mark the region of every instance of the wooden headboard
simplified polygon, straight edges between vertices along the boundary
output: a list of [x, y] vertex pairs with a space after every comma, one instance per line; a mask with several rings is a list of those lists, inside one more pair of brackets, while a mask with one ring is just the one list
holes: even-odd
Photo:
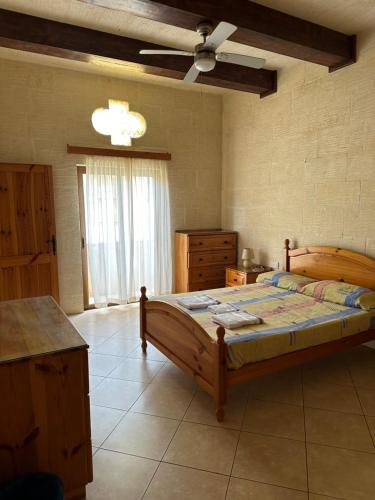
[[284, 270], [322, 280], [334, 280], [341, 281], [373, 289], [375, 289], [375, 260], [371, 258], [349, 250], [327, 246], [312, 246], [293, 249], [289, 249], [289, 240], [286, 238], [284, 250]]

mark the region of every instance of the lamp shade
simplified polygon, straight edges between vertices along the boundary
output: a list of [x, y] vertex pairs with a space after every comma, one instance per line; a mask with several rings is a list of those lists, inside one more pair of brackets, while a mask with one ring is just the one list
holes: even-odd
[[252, 249], [250, 248], [244, 248], [242, 251], [242, 257], [241, 255], [242, 260], [250, 260], [254, 257], [254, 253]]

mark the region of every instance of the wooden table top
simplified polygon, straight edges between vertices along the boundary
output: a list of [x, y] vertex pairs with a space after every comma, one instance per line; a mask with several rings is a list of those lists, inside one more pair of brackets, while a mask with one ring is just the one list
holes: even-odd
[[87, 344], [52, 297], [46, 296], [0, 302], [0, 364], [12, 361], [79, 348], [87, 348]]
[[[227, 269], [231, 269], [249, 274], [254, 273], [260, 273], [272, 271], [272, 268], [268, 266], [264, 266], [260, 264], [259, 265], [255, 264], [253, 264], [251, 268], [246, 268], [241, 265], [230, 265], [226, 266]], [[263, 268], [263, 271], [262, 269], [258, 268]]]

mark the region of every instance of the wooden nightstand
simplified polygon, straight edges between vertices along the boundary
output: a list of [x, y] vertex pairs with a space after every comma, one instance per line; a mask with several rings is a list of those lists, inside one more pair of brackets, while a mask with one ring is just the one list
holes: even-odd
[[[248, 284], [255, 283], [257, 278], [259, 274], [270, 271], [273, 269], [267, 266], [263, 266], [263, 271], [254, 271], [246, 269], [241, 266], [227, 266], [226, 269], [226, 286], [235, 286]], [[262, 267], [260, 266], [254, 266], [252, 267], [257, 268]]]

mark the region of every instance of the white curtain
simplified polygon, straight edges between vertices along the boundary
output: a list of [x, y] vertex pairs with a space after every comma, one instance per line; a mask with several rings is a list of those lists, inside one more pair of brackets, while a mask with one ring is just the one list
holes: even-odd
[[139, 290], [142, 285], [146, 285], [149, 295], [157, 295], [171, 292], [172, 280], [171, 245], [170, 212], [167, 165], [166, 161], [110, 157], [88, 157], [86, 164], [85, 198], [86, 204], [87, 245], [92, 292], [96, 306], [102, 306], [111, 303], [126, 303], [139, 297]]

